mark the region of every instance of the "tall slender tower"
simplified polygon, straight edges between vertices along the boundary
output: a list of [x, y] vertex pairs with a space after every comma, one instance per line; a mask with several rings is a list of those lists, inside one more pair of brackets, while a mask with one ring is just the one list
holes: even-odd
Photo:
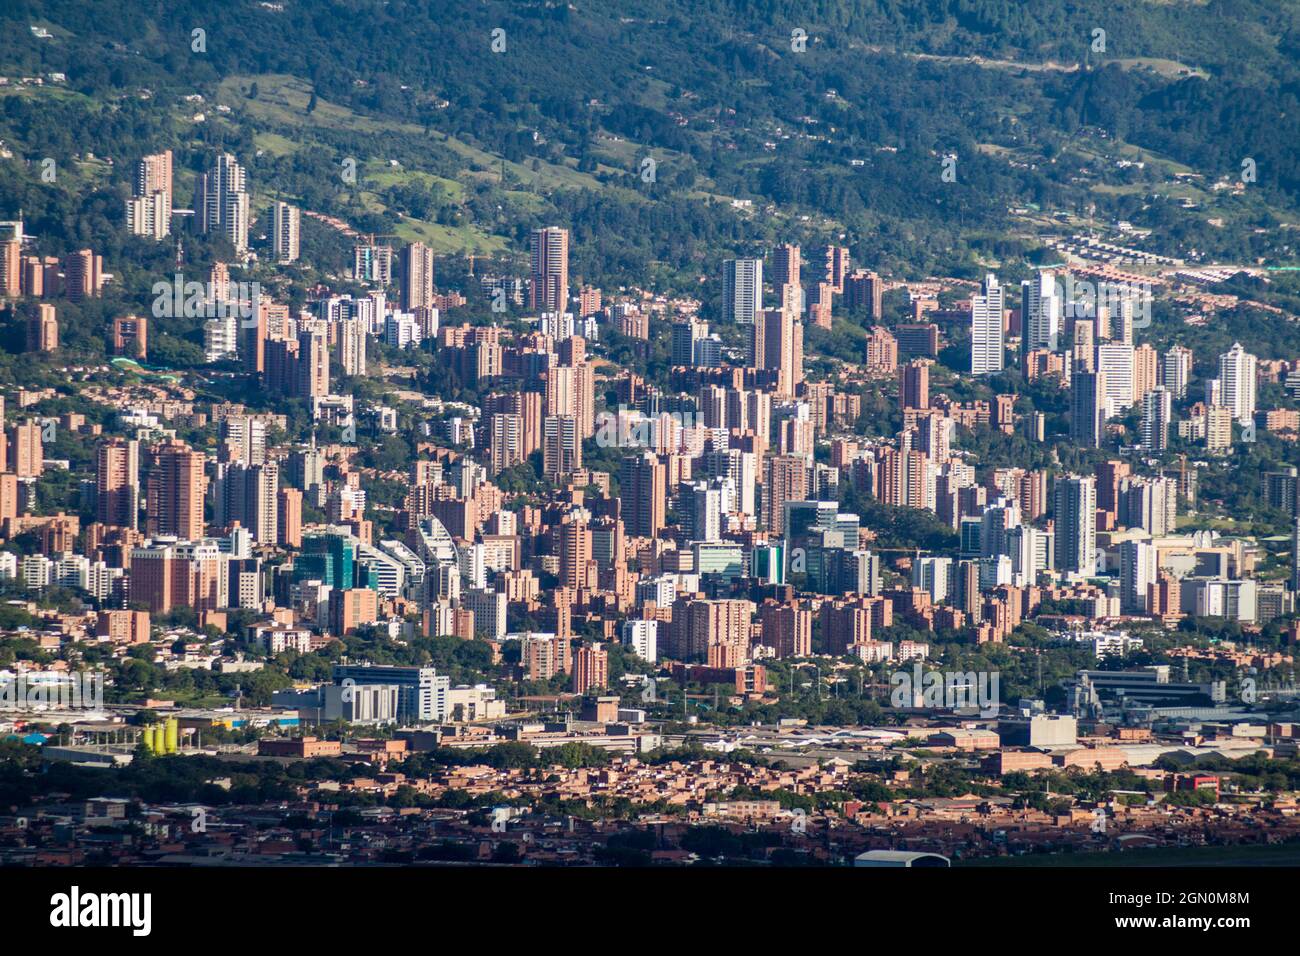
[[640, 455], [627, 456], [622, 463], [620, 477], [620, 487], [627, 533], [636, 536], [655, 537], [664, 526], [666, 518], [667, 484], [667, 469], [654, 453], [646, 452]]
[[233, 155], [227, 153], [220, 156], [211, 171], [198, 177], [195, 200], [196, 225], [201, 233], [218, 232], [230, 242], [238, 253], [248, 249], [249, 201], [245, 180], [245, 171]]
[[761, 259], [733, 259], [724, 261], [723, 284], [723, 320], [745, 325], [754, 324], [762, 307], [763, 268]]
[[205, 455], [176, 440], [168, 440], [155, 447], [151, 452], [146, 487], [146, 533], [153, 537], [168, 535], [191, 541], [202, 539], [204, 529], [204, 497], [206, 489]]
[[139, 495], [139, 454], [137, 441], [115, 437], [109, 439], [98, 448], [96, 478], [96, 520], [106, 525], [136, 529], [138, 525]]
[[794, 397], [796, 387], [803, 381], [803, 323], [790, 311], [783, 308], [763, 311], [758, 319], [763, 329], [761, 355], [755, 344], [756, 363], [758, 367], [778, 372], [775, 393], [779, 396]]
[[541, 311], [562, 313], [566, 311], [568, 300], [569, 273], [568, 269], [569, 235], [567, 230], [556, 227], [547, 227], [533, 231], [531, 238], [531, 264], [529, 300], [530, 308]]
[[1293, 565], [1291, 581], [1292, 592], [1300, 592], [1300, 512], [1293, 518], [1292, 541], [1292, 555]]
[[1100, 447], [1106, 418], [1105, 375], [1101, 372], [1075, 370], [1072, 376], [1070, 394], [1070, 437], [1074, 443], [1081, 446], [1095, 448]]
[[1094, 476], [1063, 476], [1057, 479], [1055, 494], [1055, 562], [1058, 570], [1080, 576], [1092, 576], [1096, 569], [1096, 485]]
[[1022, 305], [1021, 309], [1022, 331], [1025, 351], [1040, 349], [1057, 350], [1062, 318], [1062, 297], [1057, 289], [1054, 272], [1042, 271], [1033, 278], [1022, 282]]
[[972, 375], [983, 375], [1001, 372], [1004, 367], [1004, 317], [1003, 294], [995, 275], [990, 273], [986, 277], [981, 293], [971, 298]]
[[423, 243], [413, 241], [402, 250], [400, 261], [402, 273], [401, 282], [401, 304], [404, 311], [411, 312], [418, 308], [428, 308], [433, 306], [434, 286], [434, 260], [433, 251]]
[[132, 186], [132, 197], [126, 201], [127, 226], [133, 235], [147, 236], [160, 240], [170, 235], [170, 223], [172, 208], [172, 154], [169, 149], [161, 153], [144, 156], [136, 163]]
[[273, 250], [276, 261], [283, 264], [298, 261], [300, 246], [300, 210], [296, 207], [278, 200], [273, 206]]
[[803, 312], [802, 267], [801, 247], [790, 244], [784, 244], [777, 247], [774, 254], [773, 284], [776, 292], [779, 307], [798, 313]]
[[1231, 410], [1234, 420], [1245, 424], [1253, 419], [1256, 407], [1256, 356], [1246, 352], [1240, 343], [1235, 343], [1229, 351], [1219, 357], [1219, 379], [1222, 384], [1223, 405]]

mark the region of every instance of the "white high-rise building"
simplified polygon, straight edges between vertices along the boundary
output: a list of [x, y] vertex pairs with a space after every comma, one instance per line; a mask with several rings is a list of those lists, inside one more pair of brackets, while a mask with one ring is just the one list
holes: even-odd
[[195, 200], [195, 217], [198, 230], [203, 233], [219, 233], [227, 239], [238, 253], [248, 249], [249, 196], [246, 190], [245, 171], [233, 155], [227, 153], [220, 156], [212, 170], [198, 177]]
[[1173, 346], [1161, 356], [1161, 384], [1170, 392], [1173, 399], [1179, 401], [1186, 397], [1192, 373], [1193, 359], [1192, 351], [1182, 346]]
[[639, 657], [647, 662], [654, 663], [657, 658], [657, 636], [658, 622], [653, 620], [628, 619], [624, 621], [622, 628], [622, 643], [627, 646]]
[[985, 508], [981, 518], [981, 557], [991, 557], [1010, 553], [1007, 542], [1007, 533], [1021, 524], [1020, 510], [1017, 502], [1003, 498]]
[[1100, 321], [1099, 326], [1107, 329], [1106, 338], [1111, 341], [1129, 345], [1134, 345], [1134, 322], [1137, 302], [1131, 290], [1121, 284], [1104, 281], [1097, 286], [1094, 308], [1095, 313]]
[[1063, 315], [1062, 294], [1057, 285], [1055, 273], [1046, 269], [1040, 272], [1033, 278], [1022, 282], [1022, 325], [1025, 351], [1039, 349], [1057, 350]]
[[89, 566], [86, 589], [91, 596], [98, 600], [103, 601], [112, 596], [114, 581], [124, 575], [123, 569], [109, 567], [103, 560], [95, 562]]
[[1106, 406], [1105, 418], [1112, 418], [1123, 414], [1133, 405], [1134, 379], [1134, 349], [1132, 345], [1119, 342], [1107, 342], [1097, 346], [1096, 353], [1097, 367], [1104, 377], [1103, 387]]
[[128, 229], [134, 235], [160, 240], [170, 235], [170, 222], [172, 211], [172, 154], [169, 149], [161, 153], [142, 157], [136, 164], [131, 198], [126, 201], [126, 214]]
[[1156, 547], [1149, 541], [1131, 540], [1123, 543], [1120, 548], [1121, 574], [1121, 610], [1127, 613], [1146, 613], [1149, 607], [1148, 596], [1149, 587], [1157, 581], [1158, 572]]
[[463, 607], [473, 612], [475, 632], [485, 634], [490, 640], [501, 640], [506, 634], [508, 596], [503, 592], [490, 591], [485, 589], [469, 589], [462, 594], [461, 602]]
[[1087, 577], [1093, 575], [1096, 569], [1096, 489], [1094, 476], [1062, 476], [1057, 479], [1055, 491], [1055, 567], [1067, 575]]
[[52, 581], [54, 564], [48, 557], [39, 554], [25, 555], [21, 561], [19, 575], [27, 588], [33, 590], [42, 590], [50, 586]]
[[724, 449], [706, 453], [700, 460], [702, 464], [704, 476], [711, 478], [725, 478], [731, 481], [735, 489], [735, 510], [746, 515], [756, 516], [757, 456], [752, 452], [747, 452], [736, 449]]
[[1117, 519], [1121, 527], [1141, 528], [1153, 537], [1158, 538], [1175, 533], [1177, 517], [1177, 480], [1169, 477], [1150, 478], [1129, 476], [1122, 479], [1118, 487]]
[[1231, 411], [1234, 420], [1243, 423], [1252, 421], [1256, 407], [1256, 357], [1244, 350], [1240, 343], [1234, 343], [1231, 349], [1219, 358], [1219, 376], [1222, 392], [1222, 405]]
[[283, 264], [297, 261], [299, 257], [300, 239], [300, 210], [296, 207], [278, 200], [273, 206], [273, 227], [272, 232], [273, 250], [276, 261]]
[[216, 317], [206, 321], [204, 325], [204, 343], [205, 361], [210, 363], [226, 359], [234, 359], [238, 356], [239, 334], [237, 314], [233, 311], [228, 315]]
[[986, 276], [981, 294], [973, 296], [971, 300], [972, 375], [996, 374], [1004, 369], [1004, 315], [1003, 292], [997, 281], [996, 276], [991, 273]]
[[1039, 573], [1052, 567], [1051, 536], [1047, 532], [1025, 525], [1020, 525], [1009, 532], [1007, 536], [1007, 546], [1012, 565], [1012, 583], [1017, 587], [1032, 586], [1037, 582]]
[[171, 201], [168, 193], [157, 192], [144, 196], [137, 196], [126, 200], [126, 214], [128, 230], [134, 235], [148, 237], [160, 241], [170, 234]]
[[981, 557], [977, 562], [979, 587], [981, 591], [991, 590], [1000, 586], [1013, 584], [1013, 565], [1011, 557], [1007, 555], [999, 555], [990, 557]]
[[1141, 447], [1149, 451], [1165, 451], [1168, 446], [1168, 433], [1172, 415], [1172, 401], [1170, 391], [1164, 386], [1159, 386], [1144, 395], [1142, 402]]
[[732, 259], [724, 261], [723, 280], [723, 320], [751, 326], [755, 321], [762, 306], [763, 263], [761, 259]]
[[921, 557], [913, 563], [912, 574], [912, 586], [926, 591], [934, 604], [945, 603], [949, 593], [952, 563], [952, 557]]
[[340, 362], [344, 374], [352, 377], [365, 375], [367, 366], [367, 339], [368, 329], [366, 320], [361, 318], [348, 318], [339, 322], [337, 331]]
[[230, 415], [222, 423], [222, 444], [226, 446], [230, 461], [249, 465], [262, 464], [266, 462], [268, 423], [267, 419], [249, 415]]
[[723, 490], [709, 482], [698, 482], [689, 490], [689, 501], [691, 525], [691, 540], [708, 542], [721, 540], [721, 517], [723, 513]]

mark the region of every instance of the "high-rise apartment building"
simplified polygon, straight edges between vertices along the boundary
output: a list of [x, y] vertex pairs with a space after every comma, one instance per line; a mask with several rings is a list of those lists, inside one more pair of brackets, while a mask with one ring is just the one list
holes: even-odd
[[170, 233], [171, 202], [167, 193], [157, 192], [144, 196], [132, 196], [125, 201], [127, 229], [133, 235], [160, 240], [165, 239]]
[[634, 536], [656, 537], [665, 525], [667, 502], [667, 468], [654, 453], [647, 452], [642, 454], [628, 456], [623, 459], [620, 474], [620, 496], [622, 500], [623, 516], [627, 533]]
[[1084, 577], [1092, 576], [1096, 570], [1096, 485], [1094, 476], [1063, 476], [1057, 479], [1055, 491], [1055, 567], [1064, 573]]
[[132, 197], [126, 201], [126, 214], [128, 230], [134, 235], [161, 240], [169, 235], [172, 210], [173, 164], [171, 151], [167, 150], [161, 153], [142, 157], [135, 165], [132, 187]]
[[929, 409], [929, 372], [931, 361], [923, 359], [919, 359], [910, 362], [900, 370], [900, 403], [902, 408]]
[[133, 195], [144, 196], [154, 193], [161, 192], [171, 196], [173, 187], [173, 156], [171, 150], [165, 150], [161, 153], [144, 156], [135, 164], [133, 182]]
[[58, 347], [58, 333], [59, 329], [54, 305], [41, 303], [36, 307], [36, 311], [28, 317], [26, 327], [26, 348], [28, 352], [54, 352]]
[[303, 492], [297, 488], [281, 487], [277, 495], [277, 544], [283, 547], [302, 548], [302, 514]]
[[1161, 384], [1168, 390], [1175, 401], [1181, 401], [1186, 397], [1193, 366], [1193, 352], [1182, 346], [1174, 346], [1161, 355]]
[[1095, 448], [1101, 445], [1106, 417], [1105, 376], [1099, 372], [1076, 370], [1072, 377], [1070, 389], [1070, 439], [1077, 445]]
[[1003, 292], [997, 281], [996, 276], [990, 273], [986, 277], [980, 294], [972, 296], [970, 309], [971, 319], [972, 360], [971, 369], [973, 375], [983, 375], [1001, 372], [1004, 367], [1004, 315]]
[[24, 293], [23, 280], [22, 238], [10, 238], [0, 241], [0, 294], [7, 298], [16, 298]]
[[279, 510], [279, 469], [275, 462], [261, 464], [224, 463], [217, 466], [216, 479], [213, 483], [214, 523], [218, 528], [229, 529], [236, 523], [247, 529], [259, 544], [273, 544], [279, 540], [278, 526]]
[[211, 171], [198, 176], [195, 199], [195, 225], [202, 234], [220, 234], [232, 245], [238, 254], [247, 251], [250, 213], [250, 201], [246, 186], [245, 171], [233, 155], [228, 153], [220, 155]]
[[843, 294], [845, 290], [845, 282], [848, 276], [850, 268], [850, 253], [847, 247], [828, 245], [819, 250], [820, 261], [823, 270], [820, 279], [830, 285], [836, 294]]
[[1034, 349], [1058, 350], [1063, 312], [1062, 296], [1056, 282], [1056, 276], [1052, 271], [1043, 270], [1031, 279], [1022, 282], [1021, 314], [1023, 349], [1025, 353]]
[[1243, 424], [1252, 421], [1256, 407], [1256, 357], [1244, 350], [1240, 343], [1235, 343], [1229, 351], [1219, 357], [1219, 378], [1222, 390], [1222, 404], [1231, 411], [1234, 420]]
[[549, 480], [556, 481], [582, 467], [582, 437], [578, 419], [572, 415], [550, 415], [543, 418], [543, 473]]
[[367, 341], [369, 332], [366, 319], [357, 317], [350, 317], [339, 321], [335, 327], [340, 366], [344, 374], [351, 377], [365, 376], [367, 367]]
[[783, 605], [770, 602], [760, 606], [758, 610], [763, 644], [773, 649], [773, 654], [776, 658], [807, 657], [812, 655], [812, 611], [807, 608], [787, 604]]
[[106, 281], [102, 256], [89, 249], [82, 249], [67, 255], [63, 261], [64, 278], [63, 283], [64, 294], [73, 301], [99, 296]]
[[753, 332], [754, 340], [752, 350], [756, 358], [756, 367], [775, 372], [774, 394], [783, 397], [793, 397], [799, 384], [803, 381], [803, 324], [795, 314], [785, 309], [762, 310], [755, 324]]
[[696, 342], [707, 338], [709, 333], [708, 323], [693, 317], [689, 317], [671, 324], [671, 361], [673, 366], [689, 366], [695, 364], [696, 351], [695, 346]]
[[1170, 392], [1165, 387], [1161, 386], [1150, 390], [1142, 399], [1141, 446], [1144, 450], [1160, 452], [1168, 449], [1168, 434], [1172, 413], [1172, 402]]
[[763, 266], [761, 259], [731, 259], [725, 261], [723, 267], [723, 321], [746, 325], [754, 324], [762, 307]]
[[1115, 341], [1098, 344], [1096, 351], [1097, 370], [1103, 377], [1103, 392], [1106, 404], [1106, 418], [1112, 418], [1124, 414], [1134, 404], [1134, 350], [1133, 345]]
[[182, 540], [194, 541], [204, 537], [204, 498], [207, 485], [204, 454], [175, 439], [169, 439], [150, 449], [148, 457], [146, 488], [146, 533], [151, 537], [174, 536]]
[[761, 516], [764, 527], [777, 534], [784, 534], [785, 506], [787, 502], [808, 500], [808, 462], [805, 457], [793, 455], [776, 455], [766, 459], [762, 492]]
[[583, 696], [593, 689], [609, 687], [608, 652], [599, 644], [583, 644], [574, 648], [572, 670], [572, 692]]
[[1148, 393], [1160, 384], [1158, 371], [1159, 367], [1159, 356], [1155, 349], [1147, 343], [1133, 348], [1133, 402], [1140, 403]]
[[567, 311], [569, 282], [569, 234], [567, 230], [556, 227], [546, 227], [532, 231], [530, 243], [530, 269], [529, 308], [542, 312], [563, 313]]
[[115, 437], [104, 442], [97, 451], [96, 483], [96, 520], [105, 525], [134, 529], [138, 527], [140, 477], [139, 468], [139, 448], [138, 441]]
[[371, 243], [357, 243], [353, 248], [353, 277], [356, 281], [386, 287], [392, 283], [392, 249], [390, 245]]
[[37, 422], [29, 421], [15, 424], [7, 429], [6, 470], [21, 478], [39, 478], [43, 472], [44, 452], [42, 438], [42, 426]]
[[508, 413], [495, 413], [490, 418], [490, 473], [494, 476], [505, 469], [521, 463], [525, 460], [523, 425], [522, 415]]
[[877, 273], [859, 269], [847, 277], [844, 284], [845, 307], [852, 312], [865, 312], [868, 319], [879, 321], [883, 316], [883, 281]]
[[295, 262], [300, 258], [300, 208], [278, 200], [273, 206], [272, 229], [273, 254], [277, 262], [283, 264]]
[[297, 372], [296, 378], [297, 384], [296, 395], [305, 398], [321, 397], [329, 394], [329, 357], [326, 331], [319, 329], [300, 330], [298, 337]]
[[777, 307], [797, 315], [803, 312], [802, 261], [800, 246], [784, 244], [777, 247], [773, 256], [773, 269], [772, 282], [776, 293]]
[[418, 308], [434, 308], [434, 251], [422, 242], [412, 242], [403, 248], [400, 258], [401, 278], [401, 306], [404, 311], [411, 312]]

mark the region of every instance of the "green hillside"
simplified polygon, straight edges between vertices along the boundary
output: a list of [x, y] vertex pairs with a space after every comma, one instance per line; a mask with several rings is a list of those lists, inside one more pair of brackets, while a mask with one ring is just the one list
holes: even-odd
[[[389, 2], [158, 3], [19, 0], [0, 12], [0, 69], [12, 82], [0, 95], [0, 136], [13, 154], [0, 185], [0, 212], [23, 210], [34, 235], [80, 218], [88, 235], [126, 190], [125, 176], [75, 176], [52, 190], [34, 176], [33, 158], [82, 156], [92, 146], [122, 166], [145, 151], [173, 147], [184, 184], [221, 148], [238, 154], [262, 203], [282, 196], [371, 232], [427, 241], [442, 253], [509, 254], [535, 224], [561, 221], [573, 230], [576, 273], [607, 284], [632, 281], [654, 262], [657, 281], [689, 288], [725, 254], [760, 250], [777, 239], [845, 241], [859, 262], [901, 274], [977, 273], [990, 265], [1042, 260], [1042, 236], [1088, 222], [1124, 220], [1153, 231], [1146, 244], [1155, 252], [1214, 261], [1295, 261], [1289, 230], [1300, 183], [1296, 2], [1045, 2], [1032, 4], [969, 0], [792, 3], [652, 0], [629, 4]], [[1258, 177], [1241, 195], [1211, 186], [1238, 178], [1250, 158]], [[15, 87], [16, 78], [64, 73], [67, 81]], [[956, 182], [941, 179], [945, 156], [955, 159]]]

